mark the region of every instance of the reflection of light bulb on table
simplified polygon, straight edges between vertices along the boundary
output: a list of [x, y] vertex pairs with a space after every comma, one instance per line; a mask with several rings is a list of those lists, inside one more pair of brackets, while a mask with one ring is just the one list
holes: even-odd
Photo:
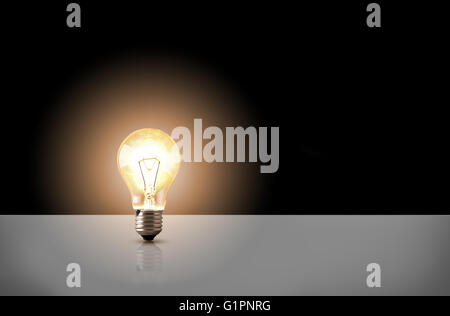
[[136, 251], [136, 267], [137, 271], [156, 272], [162, 272], [162, 268], [163, 264], [162, 260], [163, 256], [162, 251], [155, 243], [149, 243], [143, 242], [140, 247]]
[[169, 189], [179, 169], [181, 159], [179, 149], [175, 142], [169, 135], [158, 129], [145, 128], [136, 131], [130, 134], [122, 143], [118, 151], [117, 160], [118, 167], [123, 178], [131, 194], [133, 208], [136, 213], [136, 231], [146, 240], [152, 240], [162, 229], [162, 212], [165, 208], [167, 195]]

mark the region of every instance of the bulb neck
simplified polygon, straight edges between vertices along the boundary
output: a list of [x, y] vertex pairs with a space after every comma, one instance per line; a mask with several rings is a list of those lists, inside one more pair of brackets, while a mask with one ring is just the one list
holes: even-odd
[[136, 216], [135, 220], [136, 230], [139, 235], [141, 235], [144, 240], [153, 240], [162, 230], [162, 211], [144, 210], [136, 210]]

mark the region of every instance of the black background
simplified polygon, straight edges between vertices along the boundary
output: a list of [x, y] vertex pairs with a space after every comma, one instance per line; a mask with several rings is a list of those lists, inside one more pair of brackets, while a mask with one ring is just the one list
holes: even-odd
[[319, 1], [251, 3], [247, 2], [165, 3], [123, 1], [119, 2], [78, 1], [82, 8], [82, 28], [69, 29], [66, 25], [68, 0], [53, 4], [32, 1], [2, 5], [3, 96], [2, 153], [4, 200], [3, 214], [38, 214], [47, 212], [46, 202], [36, 193], [36, 160], [38, 156], [52, 154], [40, 152], [38, 140], [48, 117], [57, 106], [55, 101], [60, 91], [73, 83], [79, 73], [108, 58], [125, 54], [153, 54], [184, 57], [208, 66], [240, 89], [256, 109], [258, 126], [280, 126], [280, 170], [275, 174], [261, 178], [275, 195], [285, 195], [282, 205], [269, 196], [262, 197], [262, 214], [319, 213], [327, 214], [348, 213], [422, 213], [448, 213], [449, 169], [447, 95], [448, 34], [445, 29], [444, 8], [429, 2], [378, 1], [382, 7], [382, 29], [369, 29], [366, 25], [366, 5], [371, 1]]

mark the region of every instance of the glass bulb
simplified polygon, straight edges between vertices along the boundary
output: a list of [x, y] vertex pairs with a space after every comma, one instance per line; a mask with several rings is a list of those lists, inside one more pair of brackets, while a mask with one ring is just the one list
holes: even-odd
[[173, 182], [179, 169], [181, 158], [178, 146], [172, 138], [167, 134], [159, 129], [145, 128], [133, 132], [123, 141], [118, 151], [117, 158], [117, 162], [120, 173], [126, 184], [131, 195], [133, 208], [136, 212], [136, 230], [146, 239], [153, 239], [162, 229], [162, 213], [166, 204], [167, 193]]

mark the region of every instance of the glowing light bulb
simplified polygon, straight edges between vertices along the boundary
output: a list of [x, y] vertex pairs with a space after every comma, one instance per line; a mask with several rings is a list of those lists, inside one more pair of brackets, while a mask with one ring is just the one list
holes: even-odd
[[136, 214], [136, 231], [146, 240], [151, 240], [162, 231], [162, 212], [165, 208], [167, 195], [168, 191], [172, 184], [178, 172], [181, 159], [179, 149], [175, 142], [169, 135], [158, 129], [146, 128], [135, 131], [126, 137], [119, 148], [117, 156], [117, 164], [122, 177], [127, 185], [131, 195], [133, 208]]

